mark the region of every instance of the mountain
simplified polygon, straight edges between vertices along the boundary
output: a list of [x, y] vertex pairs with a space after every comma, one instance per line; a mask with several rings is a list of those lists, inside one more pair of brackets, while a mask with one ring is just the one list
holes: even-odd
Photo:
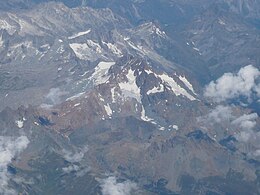
[[19, 9], [30, 9], [31, 7], [36, 5], [40, 3], [53, 2], [62, 2], [69, 7], [75, 7], [79, 6], [84, 5], [84, 0], [65, 0], [61, 1], [43, 0], [7, 0], [9, 1], [4, 1], [0, 2], [0, 10], [6, 10], [13, 11]]
[[[126, 18], [131, 18], [132, 24], [137, 24], [144, 21], [155, 21], [159, 23], [164, 31], [172, 38], [181, 42], [182, 48], [184, 43], [197, 51], [202, 57], [198, 63], [194, 62], [195, 65], [205, 63], [210, 67], [213, 77], [217, 78], [227, 71], [237, 70], [246, 64], [254, 64], [256, 67], [259, 63], [258, 53], [259, 49], [258, 38], [259, 40], [259, 3], [256, 1], [234, 1], [224, 0], [212, 1], [208, 0], [190, 1], [179, 1], [157, 0], [152, 3], [147, 3], [147, 1], [106, 1], [98, 0], [96, 1], [89, 1], [88, 5], [97, 8], [101, 8], [108, 7], [120, 15]], [[241, 48], [241, 51], [234, 48], [228, 48], [233, 45], [237, 48]], [[206, 56], [207, 50], [213, 56]], [[225, 21], [230, 23], [225, 27]], [[227, 55], [232, 57], [232, 59], [228, 59]], [[230, 55], [229, 52], [235, 52]], [[204, 52], [200, 52], [201, 48]], [[249, 44], [249, 46], [244, 45]]]
[[159, 0], [152, 1], [138, 0], [117, 1], [119, 0], [61, 1], [12, 0], [7, 2], [0, 2], [0, 155], [0, 194], [101, 194], [108, 195], [153, 194], [243, 195], [256, 195], [260, 193], [259, 156], [260, 147], [259, 118], [260, 77], [259, 64], [259, 4], [256, 0], [244, 1], [220, 0], [216, 1], [206, 0], [191, 1]]

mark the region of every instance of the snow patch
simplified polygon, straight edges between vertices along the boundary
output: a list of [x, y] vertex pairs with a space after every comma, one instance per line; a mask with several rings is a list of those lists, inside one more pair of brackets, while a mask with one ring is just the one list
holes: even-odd
[[134, 43], [130, 42], [132, 41], [127, 41], [127, 42], [133, 49], [138, 51], [143, 54], [146, 54], [146, 52], [143, 48], [142, 46], [135, 46]]
[[86, 50], [90, 49], [89, 48], [88, 44], [84, 43], [83, 44], [77, 43], [73, 43], [71, 44], [70, 45], [71, 49], [73, 50], [76, 56], [80, 59], [84, 60], [88, 59], [88, 56], [86, 54]]
[[69, 44], [69, 45], [74, 52], [77, 57], [82, 60], [88, 60], [93, 58], [93, 52], [97, 54], [98, 54], [102, 53], [102, 49], [100, 45], [97, 43], [91, 40], [87, 40], [87, 43], [73, 43]]
[[40, 47], [40, 48], [45, 49], [50, 49], [50, 45], [49, 44], [45, 44], [41, 46]]
[[101, 62], [95, 67], [94, 72], [90, 78], [90, 80], [93, 80], [94, 84], [97, 85], [102, 84], [107, 82], [109, 78], [108, 74], [107, 76], [109, 69], [116, 63], [114, 62]]
[[15, 122], [18, 128], [23, 128], [24, 124], [24, 121], [22, 120], [19, 120], [15, 121]]
[[0, 29], [5, 29], [8, 33], [12, 35], [16, 30], [16, 28], [8, 23], [8, 22], [4, 20], [0, 20]]
[[2, 47], [4, 42], [2, 38], [2, 36], [1, 34], [0, 41], [0, 47]]
[[159, 127], [160, 132], [161, 131], [164, 131], [165, 129], [165, 127]]
[[135, 98], [140, 104], [141, 102], [141, 92], [139, 87], [137, 86], [136, 81], [136, 77], [133, 70], [129, 69], [127, 74], [126, 76], [128, 81], [119, 83], [119, 86], [121, 90], [123, 95], [126, 97]]
[[199, 52], [200, 50], [198, 48], [194, 47], [193, 48], [194, 50]]
[[142, 104], [141, 118], [143, 121], [152, 122], [150, 123], [156, 124], [153, 119], [148, 117], [147, 115], [146, 117], [146, 113], [144, 108]]
[[195, 98], [186, 91], [185, 89], [181, 88], [173, 78], [164, 73], [165, 74], [159, 75], [158, 76], [159, 78], [168, 85], [175, 94], [177, 96], [182, 95], [193, 101], [194, 100], [196, 100], [196, 98]]
[[76, 105], [75, 103], [73, 107], [76, 107], [80, 105], [80, 103], [77, 103]]
[[73, 100], [83, 95], [85, 92], [80, 92], [82, 93], [79, 93], [66, 99], [66, 101]]
[[90, 71], [87, 71], [85, 72], [81, 75], [79, 76], [83, 77]]
[[145, 71], [148, 75], [152, 73], [154, 72], [149, 69], [147, 70], [146, 68]]
[[131, 39], [128, 37], [124, 37], [124, 41], [127, 41]]
[[115, 91], [115, 87], [111, 88], [112, 99], [112, 103], [115, 103], [116, 101]]
[[187, 88], [188, 86], [188, 90], [189, 89], [195, 94], [196, 94], [191, 83], [187, 80], [185, 76], [179, 76], [179, 78], [186, 86]]
[[62, 54], [65, 50], [63, 45], [62, 45], [57, 49], [56, 53], [58, 53]]
[[102, 41], [102, 43], [108, 47], [112, 52], [113, 53], [118, 56], [121, 57], [122, 57], [122, 52], [116, 47], [117, 46], [111, 43], [107, 43]]
[[222, 19], [218, 19], [218, 23], [221, 25], [226, 25], [226, 24]]
[[169, 127], [170, 129], [168, 130], [173, 130], [171, 129], [178, 131], [179, 129], [180, 128], [176, 125], [170, 125]]
[[165, 32], [160, 30], [160, 29], [156, 27], [155, 29], [155, 33], [160, 36], [165, 38], [166, 34]]
[[98, 53], [102, 53], [102, 49], [100, 45], [97, 43], [91, 40], [87, 40], [87, 43], [89, 46], [90, 47]]
[[164, 87], [161, 83], [158, 87], [154, 87], [148, 91], [147, 90], [147, 95], [153, 94], [161, 92], [164, 92]]
[[108, 116], [112, 116], [113, 111], [112, 110], [109, 104], [105, 105], [104, 104], [105, 110]]
[[79, 32], [67, 38], [70, 39], [74, 39], [81, 36], [85, 35], [91, 32], [91, 29], [86, 30], [88, 31]]

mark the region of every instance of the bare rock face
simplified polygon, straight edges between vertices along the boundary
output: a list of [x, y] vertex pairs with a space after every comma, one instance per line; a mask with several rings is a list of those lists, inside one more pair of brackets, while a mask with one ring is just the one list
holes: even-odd
[[[0, 194], [121, 194], [125, 195], [136, 194], [198, 194], [202, 195], [215, 194], [255, 195], [259, 193], [259, 107], [259, 54], [259, 28], [258, 23], [259, 5], [257, 1], [206, 0], [192, 1], [166, 1], [162, 0], [150, 1], [102, 1], [62, 1], [56, 2], [15, 0], [0, 3], [0, 74], [0, 159], [5, 159], [0, 165], [0, 178], [4, 181], [0, 185]], [[238, 70], [251, 63], [248, 72]], [[213, 95], [222, 95], [217, 102]], [[230, 89], [230, 81], [237, 85]], [[223, 98], [230, 93], [232, 97]], [[163, 10], [157, 12], [150, 10]]]

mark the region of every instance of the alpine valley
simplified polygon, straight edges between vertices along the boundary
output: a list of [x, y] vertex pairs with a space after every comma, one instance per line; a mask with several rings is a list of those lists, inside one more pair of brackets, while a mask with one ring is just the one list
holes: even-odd
[[260, 37], [260, 0], [65, 0], [53, 1], [43, 0], [0, 0], [0, 194], [7, 195], [102, 195], [260, 195], [260, 190]]

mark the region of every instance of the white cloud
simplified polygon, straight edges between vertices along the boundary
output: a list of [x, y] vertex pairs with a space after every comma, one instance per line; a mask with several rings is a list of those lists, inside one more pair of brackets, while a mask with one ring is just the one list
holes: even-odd
[[218, 106], [206, 115], [198, 118], [198, 122], [202, 122], [202, 124], [206, 124], [207, 126], [217, 124], [219, 124], [219, 126], [224, 125], [223, 127], [227, 127], [233, 129], [233, 132], [237, 132], [235, 134], [236, 139], [240, 141], [245, 143], [250, 141], [251, 144], [257, 143], [260, 138], [254, 128], [256, 127], [257, 123], [258, 117], [257, 113], [245, 114], [244, 114], [240, 116], [235, 115], [235, 109], [234, 112], [232, 108], [233, 107], [229, 106], [218, 105]]
[[260, 84], [258, 84], [255, 88], [256, 94], [257, 92], [257, 97], [260, 97]]
[[78, 177], [82, 177], [83, 176], [88, 172], [90, 171], [90, 167], [86, 166], [81, 167], [83, 166], [73, 164], [74, 163], [80, 163], [83, 159], [85, 155], [88, 151], [88, 147], [86, 146], [82, 148], [75, 152], [73, 152], [65, 150], [62, 151], [65, 159], [66, 160], [72, 164], [66, 167], [62, 168], [62, 171], [67, 174], [69, 174], [73, 172], [76, 172], [76, 176]]
[[254, 128], [256, 124], [256, 120], [258, 117], [259, 116], [255, 113], [251, 113], [253, 114], [245, 114], [241, 116], [233, 121], [232, 122], [233, 125], [236, 125], [240, 127], [245, 130], [250, 130]]
[[254, 139], [258, 139], [256, 135], [258, 134], [252, 130], [256, 125], [257, 124], [256, 119], [257, 121], [258, 115], [255, 113], [251, 113], [253, 114], [245, 114], [232, 121], [231, 124], [241, 129], [241, 131], [235, 136], [239, 141], [246, 142], [250, 141]]
[[70, 166], [62, 168], [63, 172], [65, 173], [69, 173], [80, 170], [80, 167], [76, 165], [70, 165]]
[[55, 104], [55, 103], [59, 103], [60, 101], [60, 96], [65, 95], [66, 93], [62, 91], [58, 88], [51, 88], [49, 92], [46, 96], [47, 99], [51, 101], [51, 102]]
[[73, 163], [80, 162], [83, 158], [86, 152], [88, 151], [88, 147], [86, 145], [85, 147], [76, 152], [73, 152], [65, 150], [62, 151], [65, 159], [69, 162]]
[[14, 178], [11, 179], [18, 184], [22, 185], [26, 184], [27, 185], [31, 185], [35, 184], [33, 179], [32, 178], [28, 179], [27, 177], [27, 179], [17, 176]]
[[17, 138], [0, 136], [0, 183], [0, 194], [11, 195], [16, 193], [14, 190], [9, 188], [8, 183], [10, 177], [8, 173], [7, 168], [8, 164], [11, 163], [12, 159], [16, 156], [20, 154], [27, 146], [29, 143], [29, 141], [27, 137], [25, 136], [21, 136]]
[[46, 100], [47, 103], [42, 104], [41, 107], [46, 108], [50, 108], [54, 105], [61, 103], [61, 97], [69, 93], [66, 92], [61, 90], [62, 89], [56, 88], [51, 88], [48, 94], [45, 96]]
[[249, 131], [242, 131], [239, 133], [235, 135], [236, 139], [242, 142], [246, 142], [245, 143], [249, 141], [252, 137], [254, 134], [255, 133], [251, 130], [247, 130]]
[[223, 121], [227, 121], [232, 119], [235, 117], [232, 115], [232, 111], [231, 107], [227, 106], [219, 105], [214, 109], [209, 113], [209, 114], [204, 117], [209, 122], [219, 123]]
[[130, 181], [126, 181], [119, 183], [114, 176], [112, 176], [105, 179], [104, 179], [101, 185], [102, 189], [102, 194], [105, 195], [130, 195], [133, 191], [137, 190], [137, 185], [134, 183]]
[[73, 165], [70, 165], [67, 167], [62, 168], [62, 171], [67, 174], [69, 174], [75, 172], [77, 177], [81, 177], [83, 176], [90, 171], [90, 167], [86, 166], [87, 167], [81, 167], [77, 165], [71, 164]]
[[260, 149], [259, 149], [257, 150], [252, 154], [256, 157], [259, 157], [260, 155]]
[[76, 176], [78, 177], [82, 177], [83, 176], [90, 171], [90, 167], [83, 167], [85, 168], [81, 168], [81, 169], [77, 171]]
[[211, 98], [212, 99], [217, 102], [225, 101], [226, 100], [236, 98], [243, 96], [247, 98], [249, 101], [252, 96], [255, 92], [259, 98], [260, 96], [260, 88], [259, 83], [257, 83], [260, 76], [260, 71], [252, 65], [248, 65], [240, 69], [238, 73], [236, 74], [230, 73], [226, 73], [221, 77], [215, 81], [210, 82], [208, 86], [206, 86], [204, 93], [205, 97]]

